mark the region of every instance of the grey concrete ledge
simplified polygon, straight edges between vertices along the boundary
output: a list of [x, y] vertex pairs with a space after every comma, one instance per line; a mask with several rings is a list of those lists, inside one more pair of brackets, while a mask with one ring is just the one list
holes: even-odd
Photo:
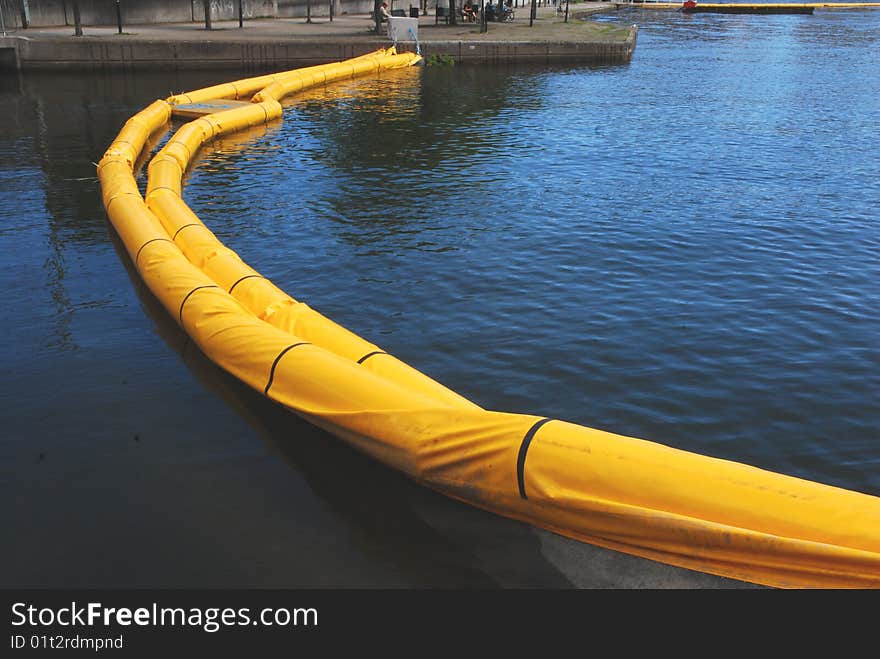
[[[142, 70], [163, 66], [173, 70], [235, 67], [248, 68], [290, 68], [347, 59], [391, 44], [385, 39], [265, 42], [257, 41], [147, 41], [133, 40], [112, 42], [105, 39], [29, 39], [25, 37], [0, 37], [0, 66], [25, 70], [45, 70], [60, 69], [84, 71], [119, 70]], [[622, 42], [556, 41], [480, 41], [442, 40], [423, 41], [420, 45], [423, 55], [441, 54], [453, 56], [457, 63], [532, 63], [577, 62], [587, 64], [603, 64], [624, 63], [630, 60], [636, 45], [637, 28], [633, 27], [629, 38]], [[414, 44], [400, 44], [400, 50], [414, 50]]]
[[629, 62], [635, 49], [638, 29], [634, 25], [629, 36], [625, 42], [532, 41], [430, 41], [421, 43], [422, 54], [427, 57], [436, 54], [448, 55], [454, 57], [457, 63], [470, 64], [501, 63], [505, 64], [522, 63], [547, 63], [617, 64]]

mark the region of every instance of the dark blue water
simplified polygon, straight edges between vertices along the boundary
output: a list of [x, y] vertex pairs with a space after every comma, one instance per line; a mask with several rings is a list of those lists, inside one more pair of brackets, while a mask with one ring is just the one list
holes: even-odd
[[[880, 12], [817, 13], [812, 16], [734, 16], [645, 12], [611, 14], [601, 20], [641, 24], [638, 47], [630, 65], [599, 68], [435, 68], [403, 71], [320, 90], [288, 102], [283, 123], [206, 148], [188, 180], [187, 201], [229, 246], [288, 292], [487, 408], [551, 416], [877, 495], [880, 491], [880, 230], [880, 168], [875, 154], [880, 117]], [[210, 366], [184, 339], [132, 274], [101, 209], [92, 166], [127, 117], [157, 97], [221, 80], [206, 73], [168, 77], [69, 79], [36, 75], [9, 84], [0, 97], [7, 123], [0, 134], [0, 262], [4, 281], [0, 470], [7, 508], [1, 521], [15, 540], [3, 549], [3, 582], [9, 585], [589, 585], [569, 546], [421, 490], [279, 411]], [[605, 585], [634, 584], [621, 573]]]
[[636, 56], [629, 67], [504, 72], [472, 70], [410, 72], [324, 91], [290, 103], [284, 125], [244, 151], [235, 146], [207, 157], [187, 187], [192, 206], [244, 258], [290, 292], [485, 406], [557, 417], [866, 491], [879, 492], [880, 342], [877, 130], [880, 123], [877, 13], [766, 17], [645, 14]]

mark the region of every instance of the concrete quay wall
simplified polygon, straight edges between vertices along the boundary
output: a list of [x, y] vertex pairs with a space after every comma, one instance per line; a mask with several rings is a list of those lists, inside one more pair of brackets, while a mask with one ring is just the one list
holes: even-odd
[[[31, 39], [20, 35], [0, 37], [0, 67], [24, 70], [54, 70], [61, 69], [87, 71], [118, 70], [129, 71], [153, 69], [163, 67], [176, 70], [233, 67], [247, 70], [280, 70], [350, 58], [389, 45], [388, 39], [378, 37], [274, 40], [138, 40], [54, 38]], [[422, 55], [449, 55], [461, 64], [510, 64], [515, 62], [608, 64], [629, 62], [636, 44], [637, 28], [633, 27], [629, 38], [624, 41], [608, 42], [561, 41], [426, 40], [420, 43]], [[414, 49], [414, 44], [400, 44], [402, 49]]]

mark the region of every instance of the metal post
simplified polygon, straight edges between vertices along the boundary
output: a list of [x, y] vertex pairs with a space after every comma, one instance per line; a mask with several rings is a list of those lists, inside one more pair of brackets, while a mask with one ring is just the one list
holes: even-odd
[[534, 23], [536, 16], [536, 10], [537, 0], [531, 0], [530, 21], [529, 25], [532, 27]]
[[243, 28], [243, 0], [238, 0], [238, 16], [239, 28]]
[[2, 3], [0, 3], [0, 29], [2, 29], [2, 33], [4, 37], [7, 36], [5, 25], [5, 22], [3, 14]]
[[118, 30], [118, 34], [122, 35], [123, 31], [121, 8], [121, 4], [120, 0], [116, 0], [115, 5], [116, 3], [116, 13]]
[[329, 21], [332, 22], [334, 17], [334, 0], [329, 0]]
[[565, 12], [565, 16], [564, 21], [566, 24], [568, 22], [569, 10], [569, 0], [566, 0]]
[[381, 34], [380, 4], [380, 0], [374, 0], [374, 12], [375, 30], [376, 34]]
[[306, 23], [312, 23], [311, 16], [311, 0], [307, 0], [307, 17]]
[[206, 30], [212, 30], [211, 13], [211, 4], [210, 0], [203, 0], [203, 4], [205, 16], [205, 26]]
[[29, 5], [28, 0], [21, 0], [22, 22], [22, 27], [26, 29], [29, 27], [30, 21]]
[[73, 8], [75, 31], [75, 36], [83, 36], [82, 26], [80, 12], [79, 0], [73, 0]]

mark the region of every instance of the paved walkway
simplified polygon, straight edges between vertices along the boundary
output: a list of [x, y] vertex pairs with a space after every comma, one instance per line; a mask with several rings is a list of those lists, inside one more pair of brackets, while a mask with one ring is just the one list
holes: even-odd
[[[376, 39], [371, 18], [368, 14], [353, 14], [335, 17], [332, 22], [325, 16], [313, 18], [310, 24], [303, 18], [280, 18], [245, 20], [243, 29], [238, 27], [238, 21], [214, 21], [212, 30], [206, 30], [203, 23], [170, 23], [143, 25], [124, 25], [121, 36], [116, 25], [83, 27], [84, 37], [74, 37], [74, 26], [43, 27], [9, 30], [8, 35], [37, 40], [66, 38], [87, 40], [140, 41], [212, 41], [227, 42], [272, 41], [368, 41]], [[610, 2], [579, 2], [570, 4], [571, 17], [569, 23], [564, 23], [552, 5], [537, 7], [537, 19], [533, 27], [529, 27], [529, 6], [516, 7], [516, 20], [512, 23], [488, 23], [488, 33], [480, 33], [477, 23], [460, 23], [456, 25], [437, 24], [433, 11], [419, 18], [419, 38], [423, 41], [441, 40], [542, 41], [575, 41], [620, 40], [626, 35], [614, 26], [605, 25], [598, 29], [573, 19], [574, 12], [581, 14], [614, 11], [616, 6]]]
[[[0, 39], [0, 67], [24, 70], [67, 68], [71, 70], [133, 70], [171, 67], [176, 69], [237, 66], [283, 69], [346, 59], [392, 43], [385, 34], [376, 35], [369, 14], [343, 15], [330, 21], [328, 17], [316, 17], [310, 22], [303, 18], [248, 19], [240, 29], [237, 21], [215, 21], [210, 31], [197, 22], [125, 25], [120, 35], [116, 25], [83, 26], [83, 36], [75, 37], [72, 25], [19, 29]], [[629, 61], [635, 48], [637, 30], [624, 22], [601, 22], [576, 20], [592, 13], [617, 11], [613, 2], [580, 2], [571, 4], [571, 19], [565, 23], [553, 5], [538, 7], [533, 27], [529, 20], [530, 7], [518, 0], [517, 17], [512, 23], [488, 23], [488, 31], [481, 34], [479, 23], [438, 24], [433, 12], [419, 18], [418, 38], [423, 56], [447, 56], [462, 64], [568, 63], [585, 64], [621, 64]], [[413, 48], [411, 42], [400, 44], [406, 49]]]

